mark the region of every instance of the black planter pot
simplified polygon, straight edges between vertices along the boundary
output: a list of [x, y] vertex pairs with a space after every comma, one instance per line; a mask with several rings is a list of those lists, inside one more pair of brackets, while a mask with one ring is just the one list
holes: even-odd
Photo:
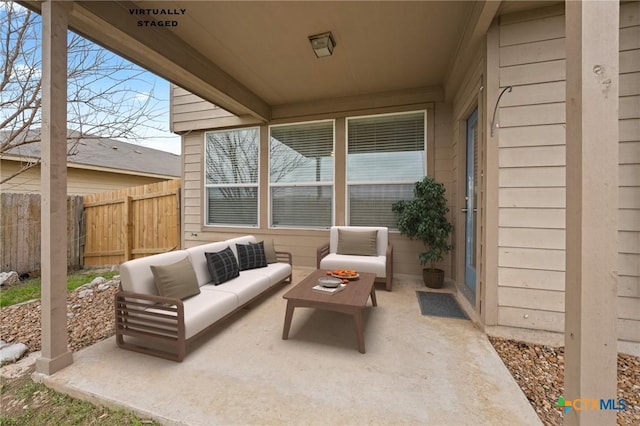
[[438, 289], [443, 287], [444, 283], [444, 271], [439, 269], [433, 268], [423, 268], [423, 279], [426, 286], [430, 288], [436, 288]]

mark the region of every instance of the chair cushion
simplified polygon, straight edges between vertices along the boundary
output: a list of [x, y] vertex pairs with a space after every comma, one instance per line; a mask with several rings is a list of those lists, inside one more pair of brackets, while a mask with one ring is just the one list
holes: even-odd
[[373, 256], [377, 256], [377, 230], [360, 230], [356, 231], [352, 230], [338, 229], [338, 239], [337, 254], [348, 255]]
[[207, 261], [207, 265], [214, 285], [219, 285], [231, 279], [239, 276], [239, 266], [235, 256], [228, 245], [224, 250], [217, 252], [205, 252], [204, 254]]
[[263, 241], [258, 243], [248, 244], [236, 244], [236, 248], [238, 255], [238, 262], [240, 271], [251, 269], [266, 267], [267, 263]]
[[177, 298], [182, 300], [200, 293], [200, 291], [195, 273], [188, 255], [185, 258], [175, 263], [164, 265], [151, 265], [150, 267], [155, 279], [155, 282], [159, 296]]
[[366, 272], [375, 273], [377, 277], [381, 278], [386, 277], [386, 256], [365, 256], [343, 255], [332, 253], [322, 259], [320, 265], [320, 269], [332, 270], [337, 269], [352, 269], [361, 272]]

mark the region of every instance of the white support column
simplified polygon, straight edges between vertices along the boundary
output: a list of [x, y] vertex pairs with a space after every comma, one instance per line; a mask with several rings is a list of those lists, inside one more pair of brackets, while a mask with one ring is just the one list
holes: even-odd
[[566, 1], [566, 154], [567, 170], [566, 222], [565, 369], [565, 400], [582, 399], [580, 406], [569, 411], [564, 416], [564, 425], [595, 424], [616, 424], [616, 411], [595, 409], [586, 400], [616, 399], [617, 336], [616, 332], [617, 312], [617, 298], [618, 166], [619, 1]]
[[42, 355], [36, 362], [36, 372], [50, 375], [72, 363], [72, 355], [67, 346], [67, 329], [66, 286], [67, 264], [67, 226], [66, 222], [67, 210], [67, 116], [66, 112], [67, 86], [67, 31], [69, 6], [63, 2], [45, 1], [42, 6], [42, 121], [41, 150], [42, 154], [41, 175], [41, 213], [42, 323]]

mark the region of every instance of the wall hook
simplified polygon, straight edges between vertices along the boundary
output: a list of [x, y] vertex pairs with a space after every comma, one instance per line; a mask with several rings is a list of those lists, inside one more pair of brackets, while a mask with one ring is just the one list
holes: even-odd
[[505, 92], [506, 91], [511, 92], [512, 90], [512, 86], [508, 86], [503, 89], [498, 97], [498, 98], [494, 107], [492, 120], [491, 123], [491, 130], [490, 134], [492, 138], [494, 135], [494, 130], [496, 126], [495, 120], [496, 116], [497, 109], [501, 98]]

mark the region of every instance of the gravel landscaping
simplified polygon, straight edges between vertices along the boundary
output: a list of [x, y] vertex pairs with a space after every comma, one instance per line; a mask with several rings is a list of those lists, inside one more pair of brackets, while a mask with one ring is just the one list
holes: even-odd
[[[489, 337], [490, 341], [544, 423], [550, 425], [562, 425], [561, 413], [554, 405], [559, 396], [563, 395], [564, 349], [526, 343], [494, 337]], [[106, 285], [83, 286], [69, 293], [67, 300], [69, 347], [75, 351], [113, 335], [114, 322], [113, 313], [114, 295], [116, 291], [115, 282], [111, 282]], [[6, 342], [25, 343], [31, 352], [40, 351], [41, 329], [40, 325], [41, 307], [39, 300], [0, 309], [0, 338]], [[618, 358], [618, 398], [624, 398], [628, 408], [618, 413], [618, 425], [640, 425], [640, 358], [628, 355], [620, 354]]]

